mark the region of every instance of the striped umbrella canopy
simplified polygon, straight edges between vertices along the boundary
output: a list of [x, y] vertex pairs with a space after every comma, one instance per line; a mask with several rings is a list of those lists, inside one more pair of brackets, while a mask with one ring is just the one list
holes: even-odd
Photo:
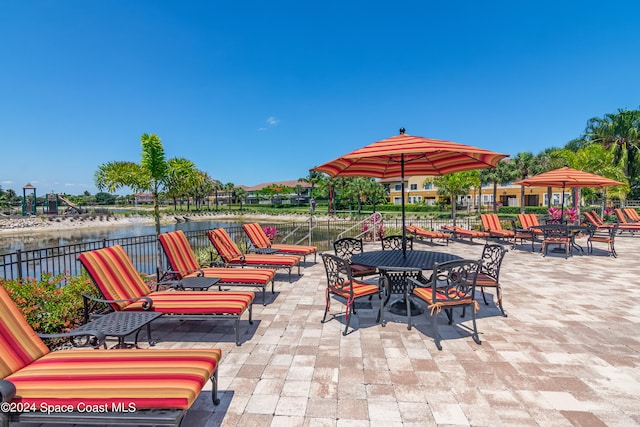
[[340, 176], [364, 176], [380, 178], [387, 178], [420, 175], [428, 175], [437, 176], [467, 170], [495, 167], [499, 161], [509, 155], [502, 154], [471, 146], [448, 141], [409, 135], [402, 128], [399, 135], [378, 141], [319, 166], [315, 167], [311, 170], [325, 173], [333, 177]]
[[564, 211], [564, 188], [594, 187], [606, 187], [611, 186], [624, 185], [623, 183], [595, 174], [579, 170], [564, 166], [564, 167], [536, 175], [513, 183], [513, 184], [525, 186], [541, 186], [562, 188], [561, 214], [563, 217]]
[[400, 134], [392, 137], [375, 142], [319, 166], [313, 167], [311, 171], [323, 172], [332, 177], [361, 176], [380, 178], [400, 177], [402, 189], [402, 219], [403, 253], [406, 253], [404, 182], [405, 176], [424, 175], [438, 176], [460, 171], [496, 167], [497, 163], [508, 155], [494, 152], [471, 146], [448, 141], [409, 135], [405, 133], [405, 128], [400, 128]]

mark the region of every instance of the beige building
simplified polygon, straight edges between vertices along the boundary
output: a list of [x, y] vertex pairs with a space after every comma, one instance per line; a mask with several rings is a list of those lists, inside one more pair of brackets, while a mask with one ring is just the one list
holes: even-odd
[[[405, 204], [416, 204], [435, 205], [443, 197], [438, 194], [438, 190], [435, 184], [428, 182], [428, 176], [405, 177]], [[493, 206], [493, 183], [484, 185], [481, 189], [472, 189], [469, 195], [458, 197], [458, 204], [475, 211], [480, 206], [484, 208]], [[497, 189], [497, 200], [500, 206], [520, 206], [521, 186], [508, 183], [504, 185], [498, 184]], [[547, 187], [525, 187], [524, 206], [548, 206], [548, 198]], [[389, 188], [390, 203], [401, 205], [401, 178], [389, 178], [380, 182]], [[560, 205], [562, 198], [562, 188], [552, 188], [551, 205]], [[567, 189], [565, 193], [565, 204], [571, 203], [571, 192]]]

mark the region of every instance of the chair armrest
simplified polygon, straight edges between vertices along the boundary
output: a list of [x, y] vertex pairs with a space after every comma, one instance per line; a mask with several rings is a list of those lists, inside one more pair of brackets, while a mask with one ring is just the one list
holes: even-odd
[[110, 300], [100, 299], [86, 294], [82, 294], [85, 307], [87, 307], [89, 301], [100, 302], [105, 303], [128, 302], [135, 302], [141, 300], [145, 300], [142, 304], [143, 311], [150, 310], [153, 306], [153, 302], [151, 298], [144, 296], [127, 299], [114, 300]]
[[2, 402], [11, 402], [15, 398], [16, 392], [16, 388], [13, 383], [9, 381], [4, 379], [0, 379], [0, 396]]
[[61, 338], [65, 337], [88, 336], [94, 336], [100, 341], [104, 340], [107, 337], [104, 333], [94, 330], [89, 329], [84, 331], [71, 331], [66, 333], [50, 334], [37, 334], [38, 337], [43, 338]]

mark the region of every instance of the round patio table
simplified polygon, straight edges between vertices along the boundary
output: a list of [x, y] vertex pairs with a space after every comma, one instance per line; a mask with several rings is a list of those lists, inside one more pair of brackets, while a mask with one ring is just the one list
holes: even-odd
[[[404, 256], [401, 250], [377, 250], [352, 255], [351, 261], [355, 263], [378, 268], [380, 270], [396, 270], [400, 269], [429, 270], [433, 270], [434, 263], [440, 263], [462, 259], [462, 257], [452, 254], [444, 252], [416, 250], [408, 250]], [[407, 315], [405, 300], [396, 300], [391, 305], [390, 312], [394, 314], [405, 316]], [[421, 308], [410, 300], [410, 305], [411, 315], [417, 315], [423, 312]], [[404, 294], [404, 289], [397, 289], [395, 293], [400, 293]]]

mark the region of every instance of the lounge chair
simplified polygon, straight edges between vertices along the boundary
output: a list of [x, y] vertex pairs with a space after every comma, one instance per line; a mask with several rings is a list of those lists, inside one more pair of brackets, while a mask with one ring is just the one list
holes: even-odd
[[[594, 211], [589, 212], [585, 212], [584, 215], [586, 220], [593, 226], [597, 229], [607, 229], [612, 228], [615, 224], [604, 223], [597, 213]], [[632, 235], [636, 232], [640, 232], [640, 224], [624, 224], [620, 223], [618, 227], [618, 232], [626, 231], [630, 232]]]
[[449, 240], [449, 234], [442, 232], [433, 231], [427, 230], [421, 227], [413, 225], [405, 226], [405, 231], [416, 238], [423, 238], [421, 239], [428, 238], [432, 243], [434, 239], [440, 239], [445, 241], [448, 246]]
[[314, 253], [314, 262], [316, 262], [317, 252], [318, 250], [316, 246], [297, 245], [287, 244], [273, 244], [259, 223], [251, 223], [249, 224], [243, 224], [242, 227], [254, 248], [259, 250], [270, 249], [277, 249], [279, 254], [290, 254], [302, 256], [304, 261], [306, 262], [306, 256]]
[[300, 274], [300, 265], [301, 257], [296, 255], [252, 254], [243, 254], [236, 244], [223, 227], [205, 232], [207, 236], [222, 259], [228, 265], [238, 267], [257, 267], [277, 269], [287, 269], [289, 274], [289, 280], [291, 280], [291, 270], [294, 266], [298, 266], [298, 274]]
[[515, 234], [514, 238], [513, 247], [515, 248], [517, 240], [520, 239], [521, 243], [525, 240], [531, 240], [532, 252], [534, 251], [534, 243], [540, 238], [542, 238], [544, 233], [540, 227], [540, 223], [537, 214], [518, 214], [517, 218], [521, 228], [519, 229], [514, 226], [514, 230]]
[[469, 238], [472, 243], [474, 238], [485, 238], [487, 241], [490, 236], [490, 233], [483, 231], [472, 230], [461, 228], [463, 227], [455, 226], [442, 225], [441, 228], [444, 230], [448, 230], [453, 232], [454, 239], [461, 238]]
[[271, 290], [274, 294], [275, 270], [271, 269], [248, 268], [242, 269], [218, 267], [211, 267], [201, 268], [185, 234], [182, 230], [159, 234], [159, 240], [172, 270], [165, 272], [165, 277], [179, 280], [188, 277], [196, 277], [200, 276], [221, 278], [217, 286], [241, 286], [258, 288], [262, 290], [262, 303], [266, 304], [265, 294], [267, 286], [271, 283]]
[[632, 223], [640, 223], [640, 215], [639, 215], [637, 210], [633, 208], [623, 208], [624, 213], [625, 213]]
[[113, 311], [134, 311], [151, 310], [163, 313], [165, 318], [169, 316], [181, 319], [212, 320], [217, 319], [234, 320], [235, 340], [239, 346], [239, 321], [244, 312], [248, 310], [249, 314], [249, 323], [252, 324], [252, 303], [254, 299], [254, 292], [235, 292], [158, 291], [152, 292], [142, 279], [124, 250], [121, 246], [113, 246], [80, 254], [79, 259], [82, 264], [103, 296], [105, 300], [97, 300], [85, 295], [85, 312], [89, 310], [88, 306], [91, 300], [108, 303]]
[[50, 351], [24, 318], [4, 288], [0, 287], [0, 335], [2, 342], [0, 349], [0, 394], [2, 405], [0, 413], [0, 426], [7, 427], [10, 422], [43, 424], [117, 424], [178, 426], [209, 378], [212, 383], [211, 397], [215, 406], [219, 404], [217, 392], [218, 367], [221, 357], [221, 349], [111, 349]]
[[516, 233], [512, 230], [505, 230], [502, 225], [497, 214], [492, 213], [490, 214], [481, 214], [480, 216], [483, 228], [484, 231], [489, 233], [491, 238], [499, 238], [503, 239], [508, 238], [514, 238]]

